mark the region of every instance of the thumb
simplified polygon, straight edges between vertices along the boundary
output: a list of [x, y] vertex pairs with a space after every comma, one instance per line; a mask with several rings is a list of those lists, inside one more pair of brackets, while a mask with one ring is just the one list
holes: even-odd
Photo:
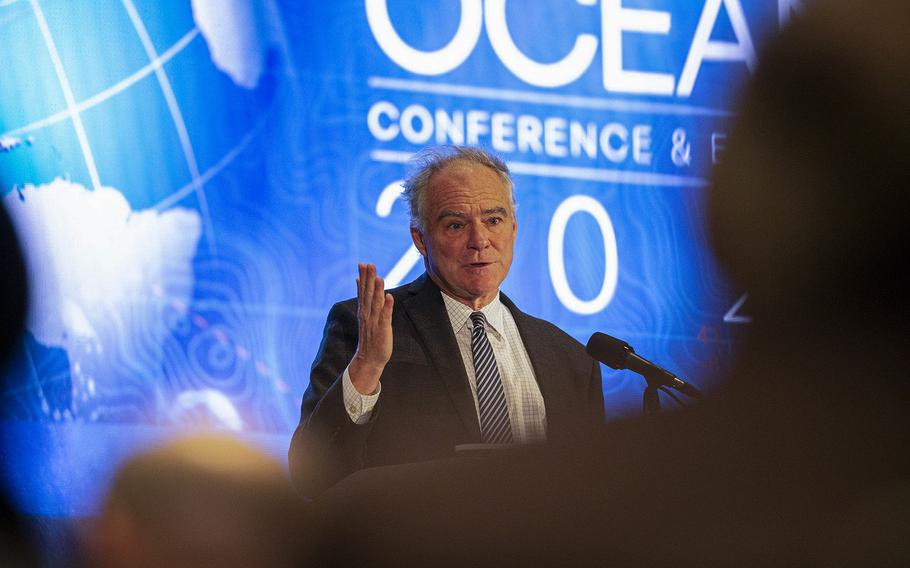
[[382, 309], [381, 318], [385, 321], [390, 321], [392, 314], [394, 302], [394, 298], [391, 294], [385, 293], [385, 301]]

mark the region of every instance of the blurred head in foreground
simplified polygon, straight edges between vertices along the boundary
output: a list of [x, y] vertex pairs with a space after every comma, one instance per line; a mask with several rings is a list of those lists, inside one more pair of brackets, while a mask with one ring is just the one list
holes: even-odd
[[903, 270], [910, 239], [906, 226], [910, 217], [910, 121], [910, 46], [906, 37], [910, 19], [910, 4], [904, 0], [877, 0], [869, 2], [833, 1], [806, 2], [806, 8], [763, 55], [729, 140], [729, 150], [716, 170], [710, 198], [712, 241], [722, 264], [746, 292], [759, 330], [834, 325], [839, 329], [870, 328], [870, 319], [885, 326], [907, 321], [908, 271]]
[[240, 567], [289, 567], [298, 565], [307, 531], [301, 515], [302, 504], [292, 489], [280, 464], [258, 450], [227, 437], [209, 435], [186, 438], [137, 456], [126, 462], [115, 477], [93, 533], [89, 537], [88, 554], [93, 565], [107, 568], [161, 566], [171, 568], [197, 566]]
[[[5, 366], [10, 355], [14, 350], [23, 333], [26, 315], [27, 298], [26, 271], [18, 240], [6, 211], [0, 203], [0, 381], [5, 380]], [[37, 564], [38, 557], [32, 541], [32, 535], [19, 513], [6, 497], [5, 487], [0, 484], [0, 566], [33, 566]], [[5, 452], [5, 448], [0, 447], [0, 456]]]
[[[750, 329], [718, 404], [724, 405], [730, 427], [744, 430], [740, 439], [748, 457], [739, 458], [756, 501], [737, 513], [739, 527], [750, 528], [742, 519], [760, 512], [779, 521], [779, 527], [740, 531], [737, 541], [745, 551], [746, 534], [759, 535], [778, 558], [802, 558], [800, 564], [894, 566], [910, 563], [910, 453], [910, 422], [908, 418], [910, 351], [910, 272], [905, 269], [910, 245], [910, 97], [906, 86], [910, 85], [910, 3], [905, 0], [824, 0], [810, 3], [766, 50], [743, 100], [722, 163], [716, 168], [709, 196], [711, 238], [716, 254], [740, 290], [749, 294]], [[736, 437], [724, 441], [733, 457]]]
[[25, 325], [27, 302], [27, 281], [25, 263], [13, 225], [5, 209], [0, 203], [0, 370], [4, 369], [7, 359], [21, 338]]

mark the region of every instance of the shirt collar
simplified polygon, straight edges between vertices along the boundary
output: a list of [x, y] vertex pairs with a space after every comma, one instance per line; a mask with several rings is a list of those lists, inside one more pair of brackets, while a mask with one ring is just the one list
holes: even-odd
[[492, 333], [495, 337], [502, 338], [503, 322], [503, 312], [504, 307], [501, 301], [499, 291], [491, 302], [479, 310], [474, 310], [442, 292], [441, 292], [449, 319], [452, 326], [453, 330], [456, 335], [465, 327], [471, 328], [473, 324], [471, 324], [469, 319], [471, 314], [475, 311], [479, 311], [483, 313], [487, 321], [487, 331]]

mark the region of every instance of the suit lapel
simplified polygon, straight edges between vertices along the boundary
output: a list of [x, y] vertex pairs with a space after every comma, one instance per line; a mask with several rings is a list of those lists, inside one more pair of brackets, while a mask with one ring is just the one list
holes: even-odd
[[522, 341], [530, 359], [537, 383], [544, 399], [547, 414], [548, 430], [552, 432], [554, 427], [559, 428], [567, 407], [565, 384], [562, 379], [567, 370], [560, 367], [562, 359], [554, 349], [553, 342], [548, 329], [537, 320], [518, 309], [515, 304], [502, 292], [500, 298], [504, 305], [509, 309], [518, 328]]
[[438, 373], [466, 429], [473, 441], [480, 441], [479, 422], [459, 349], [439, 290], [425, 273], [408, 287], [409, 296], [403, 301], [403, 307], [414, 325], [420, 340], [427, 351], [433, 367]]

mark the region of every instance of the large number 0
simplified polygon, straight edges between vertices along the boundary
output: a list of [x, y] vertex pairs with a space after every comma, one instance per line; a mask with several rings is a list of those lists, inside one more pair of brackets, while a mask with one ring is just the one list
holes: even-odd
[[[598, 201], [588, 196], [576, 195], [568, 198], [559, 205], [551, 221], [548, 238], [548, 261], [551, 280], [557, 296], [563, 305], [572, 312], [584, 315], [594, 314], [604, 309], [612, 299], [616, 287], [618, 274], [618, 261], [616, 239], [611, 220], [607, 212]], [[605, 255], [604, 271], [602, 288], [595, 298], [585, 301], [577, 297], [570, 287], [565, 269], [564, 254], [564, 240], [567, 223], [574, 214], [582, 212], [590, 214], [597, 223], [601, 231]]]

